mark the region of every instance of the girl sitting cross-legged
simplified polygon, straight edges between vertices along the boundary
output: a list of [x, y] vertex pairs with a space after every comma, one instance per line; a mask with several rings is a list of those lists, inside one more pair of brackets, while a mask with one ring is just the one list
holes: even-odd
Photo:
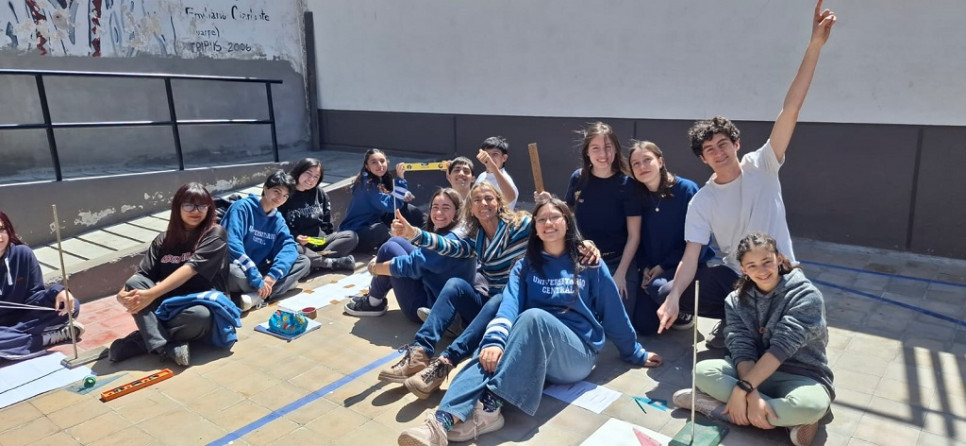
[[449, 441], [464, 441], [502, 428], [504, 421], [500, 411], [504, 403], [512, 404], [531, 416], [536, 413], [545, 383], [565, 384], [577, 382], [587, 377], [597, 363], [599, 353], [609, 336], [625, 362], [648, 367], [658, 366], [663, 361], [659, 355], [645, 350], [636, 340], [636, 334], [624, 309], [616, 283], [600, 260], [590, 267], [578, 263], [580, 242], [572, 213], [563, 201], [552, 199], [536, 205], [525, 257], [514, 264], [496, 317], [490, 321], [477, 354], [456, 376], [443, 397], [438, 410], [428, 416], [423, 425], [405, 430], [398, 439], [398, 445], [447, 445]]

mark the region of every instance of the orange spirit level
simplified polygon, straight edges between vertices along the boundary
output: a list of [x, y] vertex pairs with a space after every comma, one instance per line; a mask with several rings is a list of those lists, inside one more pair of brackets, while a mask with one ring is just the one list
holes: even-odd
[[132, 393], [140, 389], [160, 382], [174, 376], [173, 372], [169, 369], [164, 369], [153, 374], [114, 388], [111, 390], [101, 393], [100, 401], [107, 402], [127, 394]]

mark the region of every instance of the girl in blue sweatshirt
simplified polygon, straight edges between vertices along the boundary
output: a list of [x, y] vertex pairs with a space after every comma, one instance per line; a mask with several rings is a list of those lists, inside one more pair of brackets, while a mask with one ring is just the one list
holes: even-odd
[[40, 266], [33, 252], [17, 236], [11, 220], [4, 212], [0, 211], [0, 360], [20, 360], [44, 354], [44, 347], [70, 340], [70, 327], [67, 312], [72, 310], [75, 321], [73, 327], [75, 339], [83, 333], [84, 327], [75, 319], [79, 314], [79, 302], [58, 283], [45, 289]]
[[261, 198], [253, 194], [232, 204], [221, 221], [228, 234], [228, 249], [231, 260], [228, 283], [229, 291], [237, 295], [239, 306], [243, 312], [264, 302], [277, 297], [295, 287], [297, 281], [310, 272], [310, 261], [306, 256], [298, 253], [297, 245], [290, 233], [283, 217], [276, 209], [285, 203], [294, 189], [294, 178], [280, 170], [269, 176], [264, 184]]
[[499, 430], [504, 424], [501, 408], [506, 401], [532, 416], [536, 413], [545, 383], [565, 384], [580, 381], [590, 374], [607, 337], [614, 343], [624, 361], [647, 367], [658, 366], [663, 361], [659, 355], [645, 350], [636, 340], [636, 335], [626, 314], [616, 285], [609, 273], [599, 262], [591, 268], [578, 264], [580, 240], [572, 214], [565, 203], [557, 199], [537, 203], [525, 258], [517, 262], [512, 271], [497, 316], [489, 324], [478, 354], [458, 374], [443, 397], [438, 410], [427, 417], [424, 425], [404, 431], [399, 438], [399, 444], [446, 445], [450, 441], [466, 441], [478, 435]]
[[[409, 241], [400, 237], [393, 237], [380, 247], [378, 254], [369, 264], [369, 271], [373, 276], [368, 293], [352, 299], [344, 308], [347, 314], [355, 316], [380, 316], [385, 314], [387, 306], [386, 294], [394, 289], [396, 299], [403, 314], [414, 322], [421, 323], [416, 310], [421, 307], [431, 307], [447, 281], [453, 277], [472, 282], [476, 268], [476, 260], [472, 258], [457, 259], [446, 257], [431, 250], [414, 247]], [[431, 199], [430, 218], [425, 229], [451, 240], [459, 239], [459, 235], [453, 231], [460, 221], [459, 216], [462, 201], [457, 191], [450, 188], [438, 190]]]
[[116, 297], [134, 319], [138, 329], [127, 336], [114, 341], [109, 348], [109, 359], [115, 362], [150, 352], [159, 355], [162, 359], [171, 358], [180, 366], [190, 365], [190, 342], [202, 341], [220, 348], [230, 347], [237, 338], [235, 328], [241, 326], [240, 312], [227, 296], [228, 258], [226, 231], [214, 221], [216, 210], [210, 193], [200, 183], [192, 182], [179, 187], [171, 202], [171, 212], [167, 229], [156, 237], [145, 254], [134, 275], [129, 278]]
[[[833, 378], [826, 352], [828, 337], [823, 296], [798, 267], [794, 267], [778, 252], [776, 240], [767, 234], [755, 233], [739, 241], [735, 256], [743, 273], [735, 289], [725, 300], [726, 325], [724, 331], [730, 358], [701, 361], [697, 364], [695, 385], [699, 391], [694, 396], [696, 410], [708, 416], [741, 425], [752, 425], [762, 429], [788, 426], [792, 443], [797, 446], [810, 445], [818, 429], [818, 422], [827, 412], [834, 395]], [[684, 389], [675, 393], [673, 399], [677, 406], [691, 409], [692, 389]]]
[[344, 217], [340, 225], [340, 231], [352, 231], [358, 234], [358, 243], [357, 250], [361, 252], [369, 252], [380, 246], [390, 238], [390, 224], [394, 217], [394, 211], [398, 209], [407, 220], [417, 226], [423, 226], [426, 217], [421, 210], [408, 203], [415, 198], [407, 189], [408, 183], [402, 176], [402, 164], [396, 166], [398, 178], [394, 179], [389, 170], [388, 158], [380, 149], [372, 148], [366, 152], [362, 168], [351, 186], [352, 196]]

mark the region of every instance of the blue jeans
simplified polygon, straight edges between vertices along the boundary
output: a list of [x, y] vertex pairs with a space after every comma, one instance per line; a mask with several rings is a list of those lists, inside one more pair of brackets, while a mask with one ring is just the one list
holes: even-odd
[[[417, 309], [421, 307], [432, 307], [433, 297], [427, 291], [421, 280], [405, 277], [383, 276], [373, 276], [370, 285], [369, 295], [375, 298], [384, 299], [390, 290], [394, 290], [396, 299], [403, 314], [413, 322], [422, 323], [417, 315]], [[400, 237], [392, 237], [379, 248], [376, 257], [378, 263], [386, 262], [396, 257], [409, 255], [416, 248], [405, 239]]]
[[543, 309], [528, 309], [519, 315], [511, 329], [505, 349], [494, 374], [487, 373], [481, 366], [477, 355], [464, 367], [451, 383], [440, 404], [439, 410], [449, 413], [461, 420], [468, 420], [476, 403], [486, 389], [533, 417], [538, 409], [545, 383], [568, 384], [582, 380], [590, 374], [597, 361], [597, 354], [576, 334], [556, 317]]
[[459, 313], [463, 321], [471, 321], [461, 335], [457, 337], [441, 355], [446, 357], [455, 365], [469, 356], [479, 345], [488, 324], [496, 314], [502, 300], [502, 295], [488, 297], [477, 292], [470, 283], [458, 278], [448, 280], [433, 306], [429, 317], [415, 335], [414, 345], [422, 347], [430, 357], [434, 355], [436, 343], [440, 340], [443, 333]]

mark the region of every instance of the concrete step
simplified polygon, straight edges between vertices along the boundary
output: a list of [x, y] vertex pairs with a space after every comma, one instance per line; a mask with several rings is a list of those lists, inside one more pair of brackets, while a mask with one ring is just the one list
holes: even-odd
[[[34, 249], [47, 284], [61, 282], [61, 250], [63, 254], [63, 263], [68, 275], [69, 285], [77, 298], [84, 302], [116, 293], [135, 269], [155, 237], [167, 228], [170, 211], [163, 211], [102, 228], [62, 240], [60, 250], [55, 242]], [[349, 188], [361, 166], [362, 154], [351, 152], [333, 152], [327, 151], [306, 154], [322, 159], [325, 169], [323, 186], [329, 195], [332, 206], [334, 222], [337, 226], [343, 216], [351, 195]], [[421, 182], [420, 177], [436, 176], [432, 179], [446, 181], [440, 173], [420, 173], [420, 175], [411, 174], [409, 180], [415, 184], [417, 190], [428, 190], [430, 184], [439, 181]], [[216, 196], [227, 196], [234, 193], [261, 194], [261, 182], [226, 192], [220, 192]], [[419, 162], [434, 161], [425, 157], [397, 156], [389, 154], [391, 162]], [[428, 193], [421, 194], [414, 189], [415, 194], [425, 202], [429, 197]]]

